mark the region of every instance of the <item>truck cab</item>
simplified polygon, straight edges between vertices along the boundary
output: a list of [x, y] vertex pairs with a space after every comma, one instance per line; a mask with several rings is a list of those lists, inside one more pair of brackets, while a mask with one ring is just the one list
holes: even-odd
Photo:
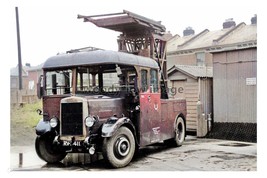
[[100, 50], [72, 53], [57, 55], [47, 59], [43, 66], [43, 75], [38, 84], [39, 97], [43, 100], [43, 117], [36, 127], [36, 132], [37, 136], [35, 144], [36, 152], [40, 158], [49, 163], [59, 162], [65, 157], [67, 153], [88, 153], [92, 155], [101, 152], [105, 160], [113, 167], [119, 168], [128, 165], [132, 159], [136, 150], [155, 143], [166, 141], [178, 146], [182, 145], [185, 139], [186, 121], [186, 103], [184, 99], [169, 99], [162, 97], [167, 90], [163, 90], [160, 84], [160, 73], [158, 65], [156, 61], [150, 58], [120, 52]]

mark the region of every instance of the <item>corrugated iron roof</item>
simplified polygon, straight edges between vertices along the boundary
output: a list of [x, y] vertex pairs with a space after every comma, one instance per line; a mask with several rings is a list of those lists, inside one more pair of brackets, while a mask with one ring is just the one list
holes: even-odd
[[172, 75], [170, 74], [174, 72], [174, 71], [178, 71], [190, 76], [194, 78], [198, 78], [198, 77], [202, 78], [205, 77], [212, 78], [213, 76], [213, 69], [212, 67], [200, 66], [184, 65], [174, 65], [173, 67], [168, 70], [168, 75]]

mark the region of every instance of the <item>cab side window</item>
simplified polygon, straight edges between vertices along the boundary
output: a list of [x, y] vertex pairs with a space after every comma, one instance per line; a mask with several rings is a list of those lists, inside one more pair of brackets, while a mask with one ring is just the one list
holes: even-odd
[[143, 92], [147, 91], [148, 87], [147, 74], [148, 73], [147, 70], [143, 70], [142, 68], [141, 73], [141, 88], [142, 92]]
[[158, 73], [156, 69], [151, 69], [150, 72], [150, 87], [151, 93], [157, 93], [159, 91], [158, 80]]

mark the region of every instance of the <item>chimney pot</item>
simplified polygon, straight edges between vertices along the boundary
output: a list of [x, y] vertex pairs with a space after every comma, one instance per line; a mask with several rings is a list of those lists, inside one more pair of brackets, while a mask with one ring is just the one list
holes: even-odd
[[255, 13], [254, 17], [251, 18], [251, 24], [257, 24], [257, 15]]
[[195, 33], [195, 31], [191, 28], [193, 27], [187, 27], [183, 32], [184, 37], [185, 36], [194, 35]]
[[227, 18], [223, 24], [223, 29], [232, 28], [230, 27], [235, 27], [236, 25], [235, 20], [234, 22], [233, 18], [229, 18], [228, 20]]

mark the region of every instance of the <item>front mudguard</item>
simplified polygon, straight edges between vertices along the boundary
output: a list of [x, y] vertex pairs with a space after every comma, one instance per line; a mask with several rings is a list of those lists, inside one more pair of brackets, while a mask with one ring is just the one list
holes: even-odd
[[41, 119], [37, 125], [36, 128], [36, 134], [40, 136], [46, 133], [51, 131], [52, 129], [50, 125], [49, 121], [44, 121], [44, 119]]
[[134, 135], [135, 135], [135, 128], [132, 122], [129, 118], [125, 117], [120, 118], [114, 117], [110, 117], [107, 121], [107, 122], [103, 124], [101, 133], [102, 132], [101, 136], [104, 137], [109, 137], [113, 136], [116, 131], [123, 125], [124, 125], [132, 130]]

